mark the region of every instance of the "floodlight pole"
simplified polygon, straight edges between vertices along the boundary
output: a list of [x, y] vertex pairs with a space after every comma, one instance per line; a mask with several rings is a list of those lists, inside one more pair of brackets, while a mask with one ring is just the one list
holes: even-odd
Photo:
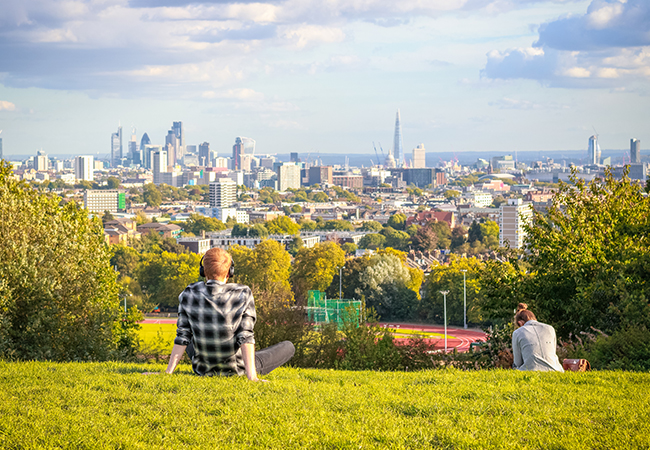
[[345, 267], [346, 266], [341, 266], [339, 269], [340, 273], [339, 280], [339, 300], [343, 299], [342, 298], [342, 271]]
[[467, 325], [466, 300], [466, 274], [467, 270], [461, 270], [463, 273], [464, 293], [464, 329], [467, 329]]
[[447, 323], [446, 302], [446, 295], [450, 292], [447, 290], [443, 291], [440, 291], [441, 294], [443, 294], [444, 304], [444, 337], [445, 349], [445, 353], [447, 353]]

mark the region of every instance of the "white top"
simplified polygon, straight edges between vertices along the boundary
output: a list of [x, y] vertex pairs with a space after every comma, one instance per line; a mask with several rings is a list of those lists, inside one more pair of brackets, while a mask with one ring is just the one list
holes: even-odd
[[514, 360], [514, 368], [524, 371], [555, 371], [564, 372], [556, 353], [556, 333], [552, 326], [538, 322], [534, 320], [530, 320], [523, 326], [514, 331], [512, 338], [512, 344]]

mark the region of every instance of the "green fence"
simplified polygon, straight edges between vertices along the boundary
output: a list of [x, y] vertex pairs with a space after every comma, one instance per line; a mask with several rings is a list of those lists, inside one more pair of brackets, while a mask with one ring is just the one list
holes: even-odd
[[309, 321], [317, 325], [332, 323], [336, 323], [340, 330], [346, 320], [352, 319], [358, 322], [361, 314], [361, 301], [357, 300], [343, 299], [327, 299], [325, 293], [318, 291], [312, 290], [308, 292], [307, 312]]

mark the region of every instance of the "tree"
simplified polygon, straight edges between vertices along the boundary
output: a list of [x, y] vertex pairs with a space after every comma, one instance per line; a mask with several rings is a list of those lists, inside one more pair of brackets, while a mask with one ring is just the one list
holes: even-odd
[[324, 291], [332, 282], [334, 275], [338, 272], [338, 268], [345, 264], [345, 252], [334, 242], [329, 241], [324, 243], [319, 243], [311, 248], [303, 248], [298, 251], [294, 262], [293, 271], [291, 275], [291, 280], [297, 299], [307, 299], [307, 290], [315, 290]]
[[435, 231], [430, 226], [426, 225], [418, 228], [418, 229], [415, 235], [412, 239], [412, 243], [415, 248], [422, 251], [431, 251], [437, 248], [439, 240], [437, 235]]
[[289, 282], [289, 278], [291, 266], [291, 258], [289, 254], [281, 244], [273, 240], [264, 240], [253, 249], [242, 246], [233, 246], [230, 251], [233, 257], [236, 268], [234, 282], [244, 284], [256, 289], [260, 292], [279, 293], [292, 300], [291, 289]]
[[480, 276], [483, 272], [483, 263], [475, 258], [465, 258], [452, 255], [448, 265], [440, 265], [432, 267], [430, 273], [427, 277], [425, 287], [426, 294], [422, 300], [420, 311], [420, 318], [438, 323], [443, 323], [443, 297], [440, 291], [450, 291], [447, 295], [447, 317], [450, 324], [463, 325], [464, 295], [463, 274], [462, 270], [466, 270], [467, 302], [467, 321], [473, 323], [481, 323], [485, 317], [480, 306], [479, 294], [481, 290]]
[[292, 256], [296, 256], [296, 255], [300, 249], [304, 247], [304, 242], [300, 236], [295, 236], [291, 242], [288, 246], [287, 250]]
[[120, 179], [116, 177], [112, 176], [111, 176], [107, 178], [107, 189], [118, 189], [120, 185]]
[[354, 226], [349, 222], [345, 220], [327, 220], [324, 224], [322, 229], [326, 230], [345, 231], [354, 231]]
[[158, 188], [152, 183], [144, 184], [143, 191], [143, 198], [146, 204], [150, 207], [158, 207], [162, 202], [162, 195]]
[[650, 328], [650, 286], [647, 282], [647, 275], [650, 264], [650, 198], [644, 197], [641, 185], [632, 182], [625, 173], [621, 180], [616, 180], [608, 168], [604, 179], [596, 178], [587, 184], [572, 173], [571, 184], [561, 183], [545, 215], [535, 212], [533, 225], [527, 227], [526, 245], [531, 251], [523, 258], [530, 266], [530, 277], [525, 279], [525, 291], [529, 299], [529, 304], [540, 320], [553, 324], [561, 336], [588, 330], [593, 326], [607, 333], [630, 326]]
[[403, 214], [399, 213], [391, 216], [387, 222], [387, 226], [391, 227], [396, 230], [404, 230], [406, 226], [406, 216]]
[[383, 230], [383, 225], [380, 223], [376, 221], [371, 220], [369, 221], [364, 221], [360, 229], [363, 231], [379, 232], [379, 231]]
[[383, 247], [386, 241], [386, 237], [380, 234], [372, 233], [366, 235], [362, 237], [358, 244], [359, 248], [375, 250], [379, 248]]
[[293, 220], [286, 216], [278, 216], [272, 220], [265, 223], [265, 226], [269, 234], [276, 235], [294, 235], [298, 234], [300, 230], [300, 226], [296, 224]]
[[432, 221], [427, 224], [436, 234], [438, 239], [438, 248], [443, 249], [449, 249], [451, 245], [451, 230], [450, 226], [447, 222], [441, 221]]
[[118, 272], [120, 277], [127, 276], [134, 277], [138, 263], [140, 262], [140, 254], [134, 249], [120, 244], [110, 245], [110, 250], [112, 251], [112, 255], [110, 261], [111, 266]]
[[410, 236], [405, 232], [396, 230], [389, 226], [388, 226], [380, 233], [386, 237], [385, 246], [394, 248], [400, 250], [408, 250], [410, 240]]
[[507, 201], [503, 196], [499, 195], [495, 197], [494, 196], [492, 205], [496, 208], [498, 208]]
[[302, 206], [298, 205], [299, 204], [294, 204], [293, 206], [292, 204], [291, 211], [293, 213], [302, 213], [303, 209]]
[[107, 222], [114, 220], [114, 217], [110, 211], [106, 210], [105, 210], [101, 220], [104, 225]]
[[315, 221], [309, 220], [300, 220], [299, 223], [301, 230], [306, 231], [315, 231], [317, 227], [317, 223]]
[[354, 254], [358, 248], [356, 244], [350, 242], [346, 242], [346, 243], [341, 244], [341, 249], [345, 252], [346, 256], [349, 255]]
[[455, 227], [452, 231], [451, 241], [450, 248], [455, 249], [461, 246], [467, 242], [466, 235], [467, 237], [467, 230], [461, 225]]
[[142, 261], [137, 270], [137, 279], [144, 293], [148, 294], [153, 302], [163, 307], [175, 309], [178, 305], [178, 297], [186, 286], [199, 280], [199, 270], [200, 256], [193, 253], [180, 254], [167, 252], [157, 253], [147, 253], [142, 256]]
[[444, 197], [447, 199], [457, 198], [460, 197], [461, 192], [456, 190], [450, 189], [446, 191], [445, 190]]
[[135, 221], [136, 221], [136, 225], [141, 225], [146, 223], [150, 223], [151, 221], [142, 210], [138, 211], [137, 210]]
[[191, 214], [189, 218], [185, 223], [181, 225], [185, 232], [194, 234], [195, 235], [200, 235], [202, 231], [209, 232], [224, 230], [227, 228], [220, 220], [213, 218], [207, 217], [197, 214]]
[[102, 360], [119, 357], [122, 352], [132, 352], [135, 337], [133, 328], [124, 334], [119, 320], [122, 316], [118, 304], [119, 287], [116, 281], [116, 275], [110, 263], [110, 249], [104, 243], [101, 221], [89, 218], [86, 210], [80, 209], [75, 201], [59, 205], [60, 197], [38, 193], [27, 184], [13, 180], [9, 164], [2, 162], [0, 166], [0, 291], [0, 358], [12, 359], [69, 361], [74, 360]]

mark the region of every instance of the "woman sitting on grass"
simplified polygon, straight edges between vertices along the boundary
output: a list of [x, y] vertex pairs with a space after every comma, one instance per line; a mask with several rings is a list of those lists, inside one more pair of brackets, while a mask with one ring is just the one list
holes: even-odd
[[514, 332], [512, 338], [512, 345], [514, 361], [513, 368], [524, 371], [555, 371], [564, 372], [556, 353], [556, 333], [552, 326], [538, 322], [534, 314], [528, 309], [526, 304], [520, 303], [517, 308], [515, 319], [515, 324], [518, 328]]

